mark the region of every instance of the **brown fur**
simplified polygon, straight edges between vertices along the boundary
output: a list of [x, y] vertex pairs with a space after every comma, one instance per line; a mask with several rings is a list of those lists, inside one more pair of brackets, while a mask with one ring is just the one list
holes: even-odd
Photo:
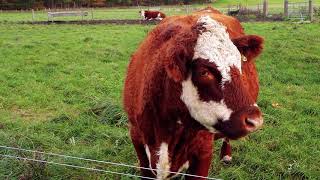
[[[232, 83], [226, 84], [228, 96], [225, 103], [237, 111], [234, 118], [226, 123], [217, 124], [217, 129], [221, 129], [224, 133], [218, 134], [215, 138], [227, 136], [231, 138], [237, 138], [248, 134], [242, 127], [243, 120], [248, 116], [258, 116], [262, 113], [256, 108], [246, 108], [249, 104], [256, 101], [259, 88], [257, 75], [253, 59], [260, 53], [262, 40], [258, 38], [245, 36], [242, 26], [236, 19], [216, 12], [201, 11], [189, 16], [177, 16], [166, 18], [150, 32], [131, 58], [126, 77], [124, 91], [124, 108], [128, 115], [130, 127], [130, 135], [142, 167], [149, 167], [149, 163], [144, 147], [147, 143], [151, 153], [151, 167], [155, 168], [158, 160], [157, 152], [161, 143], [165, 142], [169, 144], [170, 171], [177, 171], [186, 160], [190, 162], [188, 173], [204, 176], [208, 175], [212, 154], [212, 146], [213, 134], [209, 133], [203, 126], [191, 117], [185, 105], [180, 98], [182, 88], [180, 82], [187, 78], [188, 73], [200, 74], [192, 80], [200, 91], [201, 100], [209, 100], [213, 98], [217, 99], [221, 97], [209, 97], [212, 93], [219, 94], [217, 86], [220, 80], [218, 75], [214, 73], [214, 66], [210, 67], [200, 61], [191, 62], [194, 53], [194, 49], [201, 27], [195, 23], [201, 15], [209, 15], [227, 27], [227, 31], [237, 46], [240, 52], [247, 56], [248, 61], [242, 63], [243, 73], [241, 77], [237, 71], [232, 69]], [[154, 177], [153, 173], [148, 170], [142, 170], [142, 176]], [[210, 71], [207, 77], [202, 77], [203, 71]], [[203, 86], [209, 87], [209, 91], [205, 92]], [[229, 129], [234, 126], [237, 130]], [[185, 179], [197, 179], [188, 177]]]

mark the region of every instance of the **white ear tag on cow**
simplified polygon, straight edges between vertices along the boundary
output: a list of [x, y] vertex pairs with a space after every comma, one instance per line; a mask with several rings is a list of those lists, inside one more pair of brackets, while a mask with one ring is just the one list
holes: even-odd
[[247, 62], [247, 58], [243, 55], [241, 55], [241, 60], [245, 62], [246, 60]]

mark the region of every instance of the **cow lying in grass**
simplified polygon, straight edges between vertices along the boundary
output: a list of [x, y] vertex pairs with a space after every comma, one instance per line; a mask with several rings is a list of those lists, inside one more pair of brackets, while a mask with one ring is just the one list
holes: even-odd
[[161, 20], [167, 16], [163, 13], [159, 11], [152, 11], [146, 10], [143, 10], [139, 11], [139, 12], [142, 18], [142, 20]]
[[[257, 130], [263, 123], [262, 114], [256, 103], [259, 89], [258, 77], [254, 62], [256, 57], [261, 53], [263, 41], [261, 37], [253, 35], [245, 35], [243, 29], [238, 20], [232, 17], [224, 15], [214, 9], [201, 11], [188, 16], [175, 16], [166, 18], [151, 31], [133, 55], [129, 64], [124, 87], [124, 106], [129, 118], [130, 135], [141, 166], [149, 169], [142, 169], [142, 176], [164, 179], [175, 177], [176, 173], [186, 169], [188, 174], [207, 177], [212, 157], [212, 143], [213, 139], [224, 137], [232, 139], [237, 139]], [[199, 179], [199, 177], [186, 176], [186, 179]]]

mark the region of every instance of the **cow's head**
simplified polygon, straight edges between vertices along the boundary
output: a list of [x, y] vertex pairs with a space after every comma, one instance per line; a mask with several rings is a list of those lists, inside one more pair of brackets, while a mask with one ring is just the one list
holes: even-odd
[[139, 13], [142, 18], [146, 17], [145, 16], [145, 11], [144, 10], [140, 10]]
[[258, 80], [256, 70], [254, 66], [254, 59], [261, 53], [263, 40], [261, 37], [253, 35], [246, 35], [234, 39], [230, 38], [225, 26], [208, 16], [203, 16], [198, 19], [192, 29], [186, 30], [180, 26], [168, 30], [173, 43], [167, 46], [167, 56], [166, 69], [168, 76], [176, 82], [181, 84], [182, 89], [180, 98], [187, 108], [192, 118], [199, 122], [205, 127], [212, 132], [221, 132], [230, 138], [235, 139], [243, 136], [258, 129], [263, 124], [262, 114], [256, 103], [258, 92]]

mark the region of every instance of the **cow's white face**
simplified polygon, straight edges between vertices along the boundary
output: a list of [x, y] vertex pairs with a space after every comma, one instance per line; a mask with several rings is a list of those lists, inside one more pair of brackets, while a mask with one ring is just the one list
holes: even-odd
[[204, 29], [199, 36], [195, 48], [193, 60], [195, 61], [200, 58], [205, 59], [212, 63], [214, 63], [221, 74], [222, 78], [222, 83], [229, 81], [231, 81], [230, 73], [230, 69], [233, 65], [241, 74], [241, 55], [237, 48], [230, 39], [229, 35], [226, 31], [226, 27], [214, 20], [208, 16], [204, 16], [206, 17], [202, 17], [198, 20], [198, 24], [203, 24]]
[[140, 15], [144, 20], [145, 16], [145, 11], [143, 10], [140, 11]]
[[[189, 73], [188, 78], [182, 81], [182, 93], [180, 98], [185, 104], [188, 109], [191, 116], [205, 127], [212, 132], [223, 131], [227, 128], [228, 130], [234, 128], [234, 129], [241, 128], [239, 131], [253, 131], [262, 124], [261, 111], [255, 106], [255, 102], [249, 102], [246, 92], [239, 95], [242, 97], [235, 97], [241, 89], [240, 85], [238, 81], [241, 81], [242, 72], [241, 65], [241, 55], [238, 49], [231, 40], [225, 26], [208, 16], [200, 17], [197, 23], [202, 25], [194, 50], [191, 70]], [[230, 102], [235, 102], [234, 98], [238, 98], [239, 106], [235, 105], [230, 105]], [[238, 134], [245, 134], [244, 132]]]
[[158, 20], [162, 20], [164, 18], [162, 18], [160, 13], [159, 12], [156, 19]]
[[[228, 33], [226, 31], [226, 27], [222, 25], [208, 16], [204, 16], [199, 19], [197, 23], [202, 25], [203, 29], [199, 35], [194, 51], [193, 61], [197, 61], [198, 59], [202, 59], [206, 60], [210, 63], [215, 64], [220, 73], [222, 77], [222, 88], [224, 83], [231, 80], [230, 74], [230, 70], [231, 66], [236, 67], [241, 73], [241, 55], [236, 46], [232, 42], [229, 37]], [[181, 98], [187, 106], [192, 117], [210, 130], [210, 131], [215, 132], [213, 125], [217, 123], [218, 119], [229, 120], [230, 116], [233, 111], [225, 104], [223, 99], [216, 101], [209, 101], [207, 102], [200, 99], [197, 87], [193, 84], [192, 79], [192, 73], [190, 73], [188, 79], [182, 82], [182, 93]]]
[[193, 83], [191, 79], [191, 73], [189, 77], [187, 80], [186, 80], [182, 82], [182, 91], [181, 98], [182, 100], [186, 105], [192, 117], [199, 122], [204, 126], [210, 131], [214, 133], [215, 132], [216, 132], [215, 128], [212, 126], [215, 125], [218, 121], [218, 119], [227, 120], [229, 119], [233, 111], [227, 107], [223, 100], [223, 99], [219, 101], [209, 101], [207, 102], [200, 99], [199, 93], [197, 88]]

